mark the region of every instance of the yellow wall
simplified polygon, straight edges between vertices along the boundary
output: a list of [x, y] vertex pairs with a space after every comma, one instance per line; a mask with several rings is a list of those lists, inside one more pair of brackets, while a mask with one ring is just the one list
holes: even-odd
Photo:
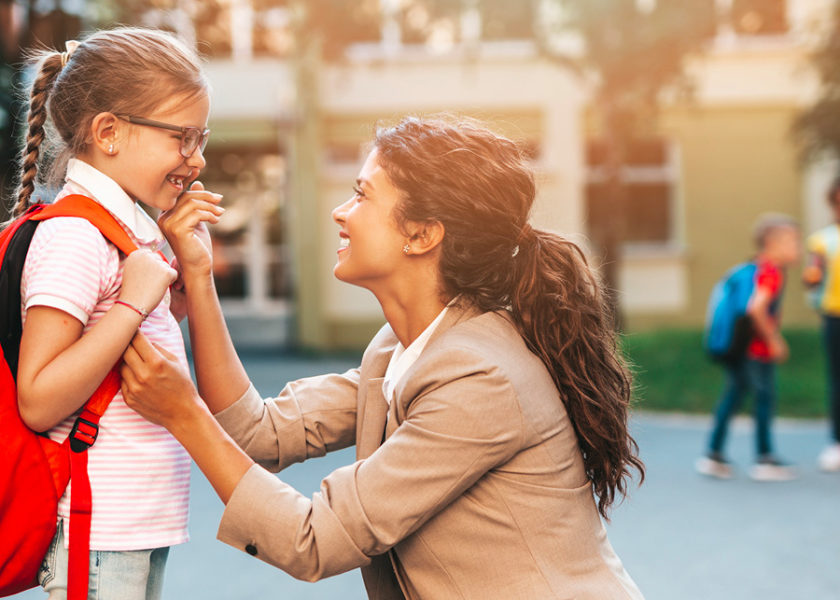
[[[681, 196], [683, 204], [685, 258], [689, 284], [688, 305], [680, 314], [629, 319], [630, 326], [636, 328], [667, 324], [702, 324], [709, 293], [713, 285], [730, 266], [749, 257], [754, 251], [750, 231], [756, 218], [763, 212], [783, 212], [803, 222], [802, 173], [790, 135], [790, 124], [797, 110], [793, 105], [749, 106], [729, 106], [671, 108], [664, 113], [661, 122], [665, 134], [677, 142], [681, 156]], [[805, 301], [803, 288], [799, 281], [800, 267], [789, 269], [783, 312], [785, 325], [812, 324], [815, 318]]]

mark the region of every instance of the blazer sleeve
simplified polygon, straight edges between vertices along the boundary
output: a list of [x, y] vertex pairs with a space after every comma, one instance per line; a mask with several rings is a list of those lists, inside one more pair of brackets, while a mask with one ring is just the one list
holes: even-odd
[[354, 369], [342, 374], [332, 374], [298, 380], [287, 384], [277, 398], [263, 400], [252, 384], [239, 400], [214, 416], [220, 424], [245, 452], [261, 466], [271, 471], [276, 472], [292, 464], [352, 445], [355, 441], [357, 392], [359, 383], [359, 369]]
[[521, 449], [523, 434], [522, 419], [514, 389], [499, 369], [453, 348], [438, 353], [412, 379], [414, 394], [402, 423], [379, 449], [366, 459], [337, 470], [324, 479], [319, 492], [309, 499], [255, 465], [243, 477], [226, 506], [218, 534], [219, 540], [243, 549], [301, 579], [312, 581], [368, 564], [371, 556], [381, 554], [411, 534], [469, 488], [490, 469], [506, 462]]

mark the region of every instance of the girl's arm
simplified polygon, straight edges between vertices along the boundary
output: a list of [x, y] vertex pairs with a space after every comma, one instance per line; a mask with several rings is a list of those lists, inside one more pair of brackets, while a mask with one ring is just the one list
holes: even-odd
[[[86, 335], [82, 336], [83, 324], [65, 311], [45, 306], [33, 306], [28, 311], [22, 333], [17, 381], [19, 410], [25, 424], [36, 431], [45, 431], [59, 423], [81, 407], [92, 394], [123, 353], [142, 321], [141, 315], [123, 304], [115, 304]], [[120, 300], [146, 311], [154, 310], [175, 277], [175, 271], [148, 250], [137, 250], [125, 259]]]
[[217, 220], [222, 211], [218, 206], [222, 196], [204, 190], [202, 185], [197, 182], [179, 200], [175, 208], [161, 215], [158, 222], [177, 257], [186, 294], [186, 305], [194, 364], [199, 393], [213, 414], [219, 412], [239, 399], [249, 387], [250, 381], [236, 353], [223, 317], [212, 273], [212, 250], [205, 222]]

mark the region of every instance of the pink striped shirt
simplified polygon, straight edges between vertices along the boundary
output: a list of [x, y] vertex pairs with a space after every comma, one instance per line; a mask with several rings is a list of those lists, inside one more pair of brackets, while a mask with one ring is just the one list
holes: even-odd
[[[190, 461], [186, 452], [166, 430], [145, 420], [125, 404], [119, 392], [101, 419], [98, 439], [89, 452], [89, 474], [92, 490], [93, 508], [90, 547], [97, 550], [134, 550], [164, 547], [187, 541]], [[45, 221], [38, 226], [25, 262], [21, 286], [23, 319], [31, 305], [50, 306], [67, 312], [84, 323], [83, 335], [91, 329], [113, 305], [119, 294], [123, 267], [119, 251], [102, 236], [96, 228], [84, 219], [61, 217]], [[113, 180], [82, 161], [71, 159], [67, 173], [67, 181], [59, 196], [75, 193], [91, 196], [117, 217], [139, 246], [157, 250], [164, 242], [160, 230]], [[169, 309], [169, 292], [139, 328], [152, 341], [172, 352], [186, 366], [185, 348], [179, 327]], [[61, 441], [67, 437], [76, 417], [77, 412], [49, 431], [49, 438]], [[59, 513], [68, 528], [70, 486], [59, 503]]]

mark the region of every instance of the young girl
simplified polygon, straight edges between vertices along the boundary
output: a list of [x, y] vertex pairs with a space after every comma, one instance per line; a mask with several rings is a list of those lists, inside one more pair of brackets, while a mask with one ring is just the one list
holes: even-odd
[[[164, 211], [170, 209], [205, 165], [202, 151], [208, 137], [209, 90], [196, 54], [170, 35], [155, 31], [123, 28], [95, 33], [82, 42], [68, 42], [66, 52], [40, 53], [29, 106], [27, 142], [22, 164], [21, 187], [13, 214], [25, 211], [34, 189], [47, 116], [51, 118], [66, 165], [65, 183], [57, 198], [77, 193], [95, 199], [116, 217], [140, 249], [125, 259], [86, 219], [56, 218], [43, 222], [36, 231], [25, 262], [21, 285], [23, 327], [17, 383], [21, 416], [28, 426], [60, 442], [66, 438], [80, 409], [139, 330], [186, 365], [183, 340], [170, 308], [169, 286], [176, 274], [157, 252], [165, 241], [157, 225], [135, 203]], [[150, 424], [128, 407], [118, 393], [101, 419], [99, 436], [89, 452], [88, 470], [92, 492], [89, 597], [125, 600], [159, 597], [169, 545], [187, 542], [189, 458], [174, 438], [162, 428]], [[58, 532], [43, 563], [39, 580], [51, 599], [67, 597], [68, 530], [71, 481], [59, 504]], [[188, 194], [209, 198], [210, 193], [196, 188]]]

